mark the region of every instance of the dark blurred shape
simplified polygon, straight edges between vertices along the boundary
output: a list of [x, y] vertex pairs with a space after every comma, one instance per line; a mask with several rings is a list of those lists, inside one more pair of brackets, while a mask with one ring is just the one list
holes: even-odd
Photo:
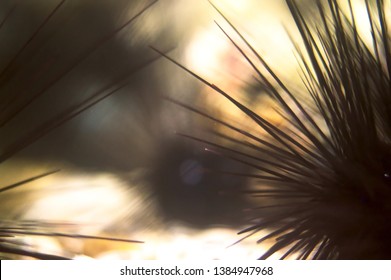
[[161, 151], [154, 162], [156, 163], [150, 168], [151, 172], [149, 177], [152, 183], [153, 189], [153, 193], [155, 194], [164, 218], [168, 221], [178, 221], [188, 225], [202, 228], [216, 225], [235, 226], [240, 225], [245, 223], [242, 216], [242, 210], [246, 202], [245, 196], [238, 195], [238, 191], [247, 188], [246, 179], [241, 177], [225, 175], [219, 171], [246, 170], [244, 166], [211, 153], [204, 151], [203, 147], [181, 138], [164, 143], [161, 143]]

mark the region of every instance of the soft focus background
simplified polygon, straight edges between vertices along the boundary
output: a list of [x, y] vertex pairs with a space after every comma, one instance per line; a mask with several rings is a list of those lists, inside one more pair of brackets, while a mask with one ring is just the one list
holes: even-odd
[[[19, 1], [0, 1], [0, 149], [3, 161], [0, 166], [0, 186], [5, 186], [54, 169], [62, 171], [1, 194], [0, 215], [4, 222], [23, 220], [61, 221], [58, 230], [88, 234], [100, 234], [142, 240], [145, 244], [132, 244], [63, 238], [25, 238], [25, 244], [46, 252], [64, 254], [73, 257], [156, 259], [183, 259], [258, 258], [264, 249], [251, 238], [229, 247], [240, 238], [236, 233], [247, 224], [246, 210], [253, 203], [237, 192], [251, 184], [244, 178], [221, 174], [215, 171], [245, 172], [248, 167], [205, 151], [203, 145], [176, 135], [177, 132], [214, 139], [210, 130], [222, 132], [223, 128], [167, 100], [170, 97], [252, 131], [255, 127], [237, 109], [204, 85], [152, 50], [149, 46], [158, 48], [203, 77], [264, 114], [267, 118], [282, 125], [283, 121], [273, 109], [273, 104], [255, 82], [252, 70], [214, 22], [218, 22], [237, 41], [238, 37], [207, 1], [186, 0], [160, 0], [122, 30], [115, 31], [150, 2], [146, 1], [69, 0], [64, 2], [51, 0]], [[216, 0], [212, 1], [251, 42], [282, 78], [294, 87], [299, 87], [300, 81], [292, 43], [286, 31], [297, 39], [297, 33], [283, 0]], [[36, 128], [97, 93], [107, 93], [116, 90], [112, 95], [46, 134], [5, 160], [4, 156], [10, 148]], [[300, 0], [305, 15], [310, 16], [315, 1]], [[363, 1], [354, 1], [357, 15], [363, 12]], [[363, 32], [368, 28], [364, 13]], [[48, 17], [59, 3], [62, 3], [52, 16]]]

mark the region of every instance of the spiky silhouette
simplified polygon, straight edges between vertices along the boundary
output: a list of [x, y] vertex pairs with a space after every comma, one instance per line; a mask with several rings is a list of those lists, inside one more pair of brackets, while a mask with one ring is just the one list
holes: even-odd
[[[270, 232], [260, 236], [258, 243], [271, 241], [271, 247], [260, 258], [265, 259], [277, 252], [282, 253], [282, 259], [292, 256], [301, 259], [391, 259], [391, 178], [391, 88], [390, 83], [391, 57], [390, 42], [384, 1], [365, 2], [373, 41], [368, 42], [361, 38], [351, 1], [348, 10], [344, 12], [338, 0], [317, 1], [317, 20], [312, 23], [303, 14], [297, 2], [293, 0], [285, 0], [299, 32], [304, 48], [296, 47], [301, 69], [304, 90], [290, 89], [233, 24], [221, 14], [241, 40], [234, 40], [224, 29], [220, 28], [253, 69], [260, 85], [279, 104], [276, 109], [287, 123], [283, 126], [275, 125], [259, 112], [254, 111], [211, 82], [204, 79], [166, 55], [167, 58], [226, 98], [246, 114], [259, 129], [260, 134], [253, 134], [203, 111], [175, 100], [174, 102], [229, 129], [233, 134], [222, 136], [236, 145], [221, 144], [189, 135], [185, 136], [205, 144], [208, 150], [219, 154], [229, 160], [235, 160], [251, 167], [255, 171], [251, 174], [229, 173], [234, 176], [244, 176], [257, 182], [247, 193], [258, 199], [258, 205], [252, 207], [250, 225], [239, 233], [247, 236], [260, 234], [265, 228]], [[241, 135], [241, 139], [231, 135]]]

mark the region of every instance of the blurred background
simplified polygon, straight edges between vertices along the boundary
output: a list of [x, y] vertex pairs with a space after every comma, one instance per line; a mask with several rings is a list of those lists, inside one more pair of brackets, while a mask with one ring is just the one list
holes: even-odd
[[[248, 224], [246, 210], [253, 203], [239, 193], [251, 184], [244, 177], [225, 175], [218, 171], [246, 173], [249, 167], [207, 151], [204, 144], [176, 135], [182, 133], [210, 140], [223, 141], [215, 135], [224, 131], [224, 127], [170, 101], [168, 97], [259, 135], [250, 121], [225, 99], [149, 47], [153, 46], [263, 114], [274, 123], [284, 122], [256, 81], [248, 64], [217, 25], [215, 21], [239, 42], [238, 37], [208, 1], [160, 0], [141, 13], [153, 1], [97, 0], [41, 0], [27, 1], [5, 0], [0, 2], [0, 186], [4, 187], [51, 170], [61, 171], [0, 194], [0, 213], [3, 224], [24, 220], [57, 221], [56, 230], [86, 234], [105, 235], [141, 240], [145, 244], [131, 244], [114, 242], [42, 237], [23, 237], [24, 246], [47, 252], [74, 257], [156, 259], [185, 259], [258, 258], [264, 249], [251, 238], [229, 247], [242, 237], [235, 234]], [[299, 87], [300, 81], [292, 43], [287, 32], [297, 39], [297, 32], [283, 0], [213, 0], [215, 4], [249, 40], [276, 72], [292, 86]], [[305, 16], [311, 15], [315, 1], [300, 0]], [[362, 1], [354, 1], [358, 14], [364, 6]]]

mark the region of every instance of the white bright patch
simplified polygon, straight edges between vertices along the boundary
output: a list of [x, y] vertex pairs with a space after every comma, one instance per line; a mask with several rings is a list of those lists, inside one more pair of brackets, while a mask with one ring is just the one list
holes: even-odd
[[221, 60], [228, 49], [229, 45], [228, 41], [222, 38], [221, 34], [216, 34], [213, 29], [212, 30], [200, 31], [194, 36], [192, 41], [187, 48], [186, 53], [186, 59], [192, 70], [201, 75], [208, 78], [214, 77], [218, 68], [221, 64]]
[[[145, 243], [137, 246], [134, 250], [116, 250], [105, 252], [98, 256], [99, 259], [108, 259], [115, 260], [121, 259], [144, 260], [162, 260], [166, 261], [185, 260], [201, 261], [210, 260], [254, 260], [258, 258], [266, 252], [267, 248], [262, 245], [256, 245], [254, 238], [250, 238], [232, 246], [229, 246], [241, 238], [237, 234], [237, 230], [225, 228], [211, 228], [203, 230], [196, 230], [174, 225], [173, 227], [163, 232], [150, 232], [144, 233]], [[278, 258], [280, 255], [277, 254], [270, 259]]]
[[31, 202], [29, 209], [24, 218], [27, 219], [41, 219], [55, 221], [63, 221], [80, 224], [83, 229], [85, 224], [88, 229], [94, 228], [96, 229], [101, 228], [124, 216], [127, 209], [121, 210], [121, 206], [125, 206], [128, 201], [126, 191], [121, 187], [121, 183], [112, 176], [107, 175], [87, 176], [64, 176], [59, 174], [50, 176], [36, 182], [44, 187], [44, 195]]
[[[117, 224], [120, 228], [127, 222], [131, 230], [118, 237], [145, 241], [141, 244], [121, 242], [113, 242], [89, 239], [56, 238], [31, 236], [23, 239], [30, 248], [44, 252], [58, 254], [81, 259], [90, 257], [99, 259], [150, 260], [236, 260], [253, 260], [263, 255], [269, 247], [268, 242], [256, 245], [256, 239], [267, 232], [263, 231], [256, 235], [231, 246], [242, 237], [236, 233], [241, 228], [232, 228], [212, 227], [203, 230], [193, 229], [176, 223], [164, 224], [162, 218], [158, 215], [145, 194], [145, 189], [139, 186], [126, 186], [125, 181], [118, 179], [115, 175], [105, 174], [93, 174], [77, 175], [70, 173], [58, 173], [30, 183], [30, 187], [38, 187], [36, 199], [30, 201], [29, 209], [23, 218], [30, 220], [36, 219], [45, 221], [74, 223], [79, 226], [65, 227], [65, 232], [72, 234], [82, 234], [110, 236], [110, 234], [102, 233], [107, 226], [114, 228]], [[278, 253], [269, 258], [274, 260], [282, 255]], [[133, 224], [135, 219], [139, 219], [139, 223]], [[61, 228], [53, 230], [61, 232]]]

